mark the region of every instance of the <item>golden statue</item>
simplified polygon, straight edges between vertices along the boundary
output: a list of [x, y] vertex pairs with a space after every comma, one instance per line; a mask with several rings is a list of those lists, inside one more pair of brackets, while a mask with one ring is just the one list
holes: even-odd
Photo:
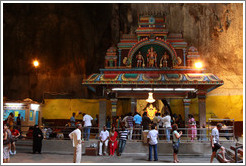
[[154, 108], [152, 104], [150, 104], [149, 107], [146, 108], [147, 112], [147, 115], [151, 120], [155, 117], [155, 113], [157, 113], [157, 110], [155, 106]]

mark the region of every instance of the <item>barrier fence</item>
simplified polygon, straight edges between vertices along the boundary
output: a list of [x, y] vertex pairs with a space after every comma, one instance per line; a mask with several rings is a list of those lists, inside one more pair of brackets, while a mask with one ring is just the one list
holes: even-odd
[[[195, 128], [197, 129], [189, 128], [178, 128], [178, 131], [182, 131], [181, 143], [182, 142], [190, 142], [191, 140], [191, 135], [190, 133], [195, 130], [196, 133], [194, 141], [199, 142], [210, 141], [211, 130], [216, 126], [213, 122], [222, 121], [220, 120], [225, 120], [225, 119], [209, 119], [208, 126], [204, 128]], [[44, 139], [59, 139], [66, 140], [70, 139], [68, 135], [71, 132], [75, 129], [74, 127], [54, 126], [41, 126], [41, 129], [44, 135]], [[221, 131], [220, 132], [220, 137], [225, 139], [220, 139], [220, 141], [235, 141], [234, 124], [234, 120], [230, 119], [226, 119], [227, 120], [233, 122], [231, 126], [222, 127]], [[148, 131], [143, 131], [143, 128], [133, 128], [131, 141], [132, 140], [140, 140], [138, 141], [144, 140], [147, 135], [146, 132]], [[158, 135], [159, 137], [159, 141], [166, 141], [167, 135], [166, 130], [169, 130], [170, 136], [170, 141], [172, 141], [172, 134], [171, 129], [161, 128], [158, 127], [157, 129], [159, 133]], [[23, 139], [32, 139], [32, 127], [34, 126], [22, 126], [21, 128], [26, 130], [21, 130], [22, 138]], [[96, 127], [90, 127], [90, 139], [99, 139], [99, 135], [101, 130], [103, 130]], [[82, 137], [84, 134], [84, 126], [82, 129]], [[117, 131], [121, 130], [121, 128], [116, 128], [116, 132]], [[127, 127], [128, 131], [132, 129]], [[110, 131], [109, 127], [107, 130]], [[128, 139], [130, 139], [129, 137], [128, 135]]]

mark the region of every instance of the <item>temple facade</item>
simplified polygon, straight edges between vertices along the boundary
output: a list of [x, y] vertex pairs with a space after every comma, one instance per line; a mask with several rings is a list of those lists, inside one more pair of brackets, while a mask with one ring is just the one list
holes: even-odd
[[[192, 46], [184, 40], [182, 33], [173, 33], [169, 32], [166, 26], [166, 18], [162, 15], [142, 15], [138, 17], [138, 26], [134, 34], [121, 34], [121, 38], [118, 44], [109, 48], [105, 56], [105, 68], [101, 69], [99, 73], [93, 73], [88, 78], [83, 80], [82, 84], [95, 91], [100, 98], [110, 99], [112, 105], [111, 112], [114, 117], [117, 111], [117, 103], [119, 99], [131, 99], [132, 112], [136, 111], [141, 112], [137, 107], [137, 100], [146, 100], [151, 92], [155, 101], [166, 99], [182, 99], [183, 101], [185, 120], [187, 123], [190, 103], [192, 98], [198, 98], [199, 120], [199, 125], [206, 123], [206, 94], [225, 83], [212, 73], [206, 73], [206, 69], [202, 65], [202, 58], [196, 47]], [[99, 111], [99, 122], [104, 123], [106, 115], [106, 102], [102, 100]], [[148, 109], [154, 110], [158, 112], [163, 111], [157, 109], [150, 103]]]

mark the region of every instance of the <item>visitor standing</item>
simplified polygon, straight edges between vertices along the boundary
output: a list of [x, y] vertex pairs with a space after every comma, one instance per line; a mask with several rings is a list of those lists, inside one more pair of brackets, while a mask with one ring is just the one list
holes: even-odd
[[161, 112], [160, 114], [159, 112], [157, 117], [159, 122], [158, 124], [159, 130], [159, 134], [163, 134], [163, 123], [161, 115]]
[[133, 127], [134, 123], [133, 119], [134, 119], [132, 115], [132, 113], [129, 113], [126, 120], [126, 123], [129, 129], [129, 135], [128, 139], [131, 140], [132, 140]]
[[125, 128], [128, 128], [127, 117], [128, 119], [129, 114], [125, 114], [127, 115], [122, 119], [122, 121], [124, 124]]
[[11, 112], [8, 117], [7, 121], [8, 127], [9, 125], [9, 130], [12, 130], [14, 125], [14, 114]]
[[4, 123], [3, 130], [3, 163], [9, 163], [10, 161], [10, 157], [9, 153], [10, 155], [11, 140], [11, 132], [9, 132], [9, 129], [6, 123]]
[[78, 124], [76, 125], [77, 129], [76, 129], [69, 134], [70, 139], [74, 140], [73, 141], [74, 152], [73, 163], [80, 163], [81, 161], [81, 152], [82, 146], [81, 133], [82, 125], [80, 124]]
[[72, 118], [71, 116], [70, 121], [71, 127], [75, 127], [73, 128], [77, 127], [75, 125], [76, 120], [75, 117], [75, 112], [72, 113]]
[[211, 164], [213, 161], [213, 159], [216, 155], [217, 150], [220, 149], [221, 149], [221, 151], [224, 162], [228, 162], [230, 161], [226, 159], [225, 156], [225, 148], [219, 144], [219, 131], [221, 130], [222, 126], [222, 124], [221, 123], [217, 123], [216, 127], [212, 129], [210, 140], [211, 140], [212, 149], [212, 153], [210, 161]]
[[90, 135], [90, 131], [92, 124], [91, 122], [93, 119], [90, 115], [83, 113], [84, 128], [84, 139], [87, 141], [89, 141]]
[[141, 127], [142, 117], [138, 114], [140, 113], [135, 112], [135, 115], [133, 120], [134, 122], [135, 132], [134, 133], [136, 134], [135, 138], [138, 139], [142, 138], [141, 137]]
[[114, 153], [117, 147], [117, 137], [118, 135], [116, 131], [115, 132], [115, 127], [113, 126], [111, 131], [110, 132], [109, 142], [110, 156], [114, 156]]
[[143, 114], [142, 121], [143, 131], [148, 131], [150, 128], [149, 127], [151, 123], [151, 121], [149, 117], [147, 116], [147, 112], [144, 112]]
[[191, 139], [192, 143], [193, 142], [197, 134], [196, 122], [192, 114], [189, 114], [188, 117], [189, 118], [188, 123], [188, 134]]
[[163, 128], [165, 129], [166, 140], [169, 141], [170, 141], [170, 137], [171, 127], [171, 115], [170, 117], [169, 112], [165, 112], [164, 115], [163, 119], [162, 120], [163, 124]]
[[108, 116], [107, 115], [106, 124], [107, 130], [110, 131], [111, 125], [111, 118]]
[[177, 129], [178, 129], [178, 125], [177, 124], [173, 124], [173, 128], [172, 126], [173, 132], [173, 159], [174, 161], [172, 162], [176, 163], [180, 161], [178, 160], [177, 155], [179, 150], [180, 142], [180, 138], [182, 135], [182, 131], [178, 132]]
[[152, 147], [154, 150], [154, 161], [158, 161], [157, 146], [158, 140], [157, 142], [158, 136], [158, 132], [155, 128], [155, 126], [153, 123], [151, 126], [151, 130], [149, 132], [147, 136], [147, 141], [149, 145], [149, 161], [152, 161]]
[[[158, 114], [159, 113], [155, 113], [155, 116], [152, 121], [154, 122], [152, 123], [156, 125], [155, 126], [159, 127], [159, 124], [158, 126], [160, 119], [159, 121]], [[158, 131], [158, 128], [157, 129]]]
[[104, 154], [105, 156], [108, 148], [109, 133], [107, 130], [106, 126], [103, 126], [103, 130], [100, 132], [99, 139], [100, 140], [99, 145], [99, 154], [101, 157], [102, 153], [102, 148], [104, 144]]
[[15, 126], [14, 127], [11, 131], [11, 132], [13, 139], [12, 143], [11, 144], [10, 154], [12, 154], [12, 155], [16, 154], [16, 146], [15, 142], [17, 142], [17, 140], [20, 136], [20, 132], [17, 130]]
[[119, 133], [119, 142], [118, 155], [121, 156], [121, 155], [124, 150], [128, 134], [128, 130], [124, 127], [126, 126], [122, 126], [121, 132], [120, 130]]
[[18, 128], [19, 132], [21, 132], [21, 122], [22, 120], [19, 113], [18, 116], [16, 120], [16, 124]]
[[38, 126], [39, 125], [35, 125], [34, 127], [33, 134], [33, 153], [39, 152], [37, 153], [41, 154], [42, 145], [43, 135], [42, 131], [41, 130]]

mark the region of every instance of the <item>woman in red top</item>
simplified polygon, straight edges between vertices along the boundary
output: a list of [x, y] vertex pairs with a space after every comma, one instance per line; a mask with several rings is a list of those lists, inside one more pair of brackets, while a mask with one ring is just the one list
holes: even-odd
[[113, 156], [115, 151], [117, 147], [117, 138], [118, 134], [115, 130], [115, 127], [112, 127], [112, 129], [110, 133], [109, 147], [110, 149], [110, 156]]
[[15, 142], [16, 142], [18, 137], [20, 137], [20, 132], [16, 129], [15, 125], [11, 131], [12, 137], [13, 137], [13, 141], [11, 143], [11, 149], [13, 150], [10, 150], [10, 154], [12, 155], [16, 154], [16, 147]]

